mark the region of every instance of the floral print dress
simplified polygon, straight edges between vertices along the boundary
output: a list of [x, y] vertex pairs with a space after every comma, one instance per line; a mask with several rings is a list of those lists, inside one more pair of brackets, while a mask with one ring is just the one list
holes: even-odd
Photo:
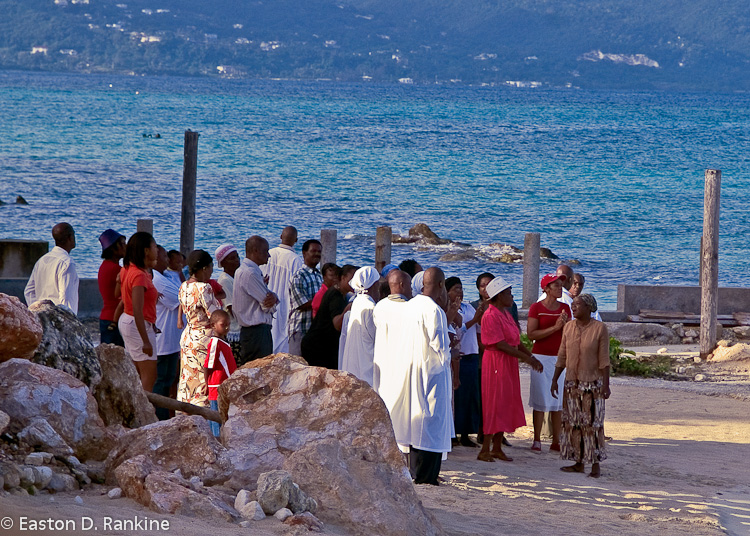
[[179, 302], [187, 319], [187, 326], [181, 337], [181, 369], [178, 387], [177, 400], [199, 406], [208, 407], [208, 390], [205, 378], [203, 365], [207, 355], [207, 346], [212, 334], [209, 319], [212, 312], [220, 308], [218, 303], [209, 284], [188, 280], [181, 285], [178, 296]]

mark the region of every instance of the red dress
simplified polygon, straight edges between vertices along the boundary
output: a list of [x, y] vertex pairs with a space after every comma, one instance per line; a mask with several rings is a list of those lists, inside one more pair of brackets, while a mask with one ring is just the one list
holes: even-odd
[[518, 328], [509, 312], [500, 310], [491, 304], [482, 317], [481, 328], [481, 339], [485, 347], [482, 366], [482, 397], [483, 427], [485, 435], [503, 432], [509, 433], [526, 424], [521, 392], [518, 358], [499, 351], [494, 345], [503, 340], [512, 346], [517, 346], [520, 342], [520, 334]]

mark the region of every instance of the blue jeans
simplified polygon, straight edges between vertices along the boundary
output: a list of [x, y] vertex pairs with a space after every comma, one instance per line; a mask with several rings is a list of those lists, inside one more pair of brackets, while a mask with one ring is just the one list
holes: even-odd
[[[153, 392], [162, 396], [169, 397], [171, 388], [178, 375], [180, 362], [180, 352], [170, 354], [160, 355], [157, 356], [157, 379], [154, 385]], [[168, 409], [157, 407], [155, 411], [159, 420], [166, 420], [170, 418]]]
[[100, 341], [102, 344], [106, 343], [124, 347], [124, 342], [120, 333], [116, 322], [100, 319], [99, 327], [100, 329]]
[[[217, 438], [220, 434], [220, 429], [221, 425], [217, 422], [209, 420], [210, 427], [213, 434]], [[218, 400], [209, 400], [210, 405], [210, 409], [218, 411]]]

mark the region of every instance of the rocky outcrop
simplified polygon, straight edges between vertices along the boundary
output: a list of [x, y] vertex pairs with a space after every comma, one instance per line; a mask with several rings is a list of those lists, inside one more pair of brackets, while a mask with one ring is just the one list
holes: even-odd
[[227, 503], [227, 498], [214, 489], [205, 487], [199, 479], [186, 480], [179, 471], [169, 472], [156, 465], [144, 455], [140, 455], [126, 461], [116, 468], [114, 472], [118, 483], [124, 495], [148, 507], [155, 512], [167, 514], [177, 514], [209, 520], [233, 521], [239, 519], [239, 513]]
[[31, 359], [35, 363], [63, 371], [78, 379], [88, 386], [93, 389], [100, 382], [102, 375], [101, 368], [91, 339], [84, 326], [71, 311], [55, 305], [49, 300], [33, 303], [28, 310], [35, 314], [43, 329], [42, 339], [36, 351]]
[[28, 427], [50, 429], [54, 432], [53, 437], [58, 437], [63, 441], [62, 445], [54, 445], [50, 448], [64, 448], [65, 444], [82, 460], [90, 459], [98, 460], [105, 459], [113, 443], [111, 432], [107, 430], [98, 413], [96, 401], [86, 386], [80, 381], [65, 372], [20, 359], [12, 359], [0, 365], [0, 406], [11, 418], [9, 431], [17, 434]]
[[30, 359], [42, 339], [42, 327], [36, 317], [18, 298], [0, 293], [0, 363], [13, 358]]
[[101, 366], [102, 378], [93, 391], [98, 404], [99, 414], [107, 425], [122, 425], [128, 428], [135, 428], [156, 422], [157, 418], [153, 407], [142, 388], [138, 373], [133, 362], [122, 347], [110, 344], [101, 344], [96, 349], [96, 353]]
[[2, 411], [0, 411], [0, 434], [2, 434], [7, 429], [10, 422], [10, 416], [6, 413]]
[[659, 324], [650, 323], [608, 322], [607, 325], [609, 331], [609, 335], [621, 341], [624, 345], [633, 346], [640, 346], [670, 344], [679, 344], [682, 340], [670, 327]]
[[[127, 461], [142, 456], [152, 466], [162, 471], [172, 472], [178, 470], [184, 478], [197, 477], [208, 485], [221, 483], [227, 480], [232, 471], [226, 450], [214, 437], [206, 420], [198, 416], [181, 415], [165, 421], [161, 421], [127, 432], [119, 437], [106, 462], [107, 483], [115, 484], [115, 474], [118, 467]], [[120, 487], [125, 488], [120, 482]]]
[[368, 385], [348, 373], [309, 366], [300, 358], [286, 354], [278, 354], [247, 363], [219, 387], [219, 409], [227, 418], [221, 433], [222, 441], [228, 450], [234, 471], [227, 484], [234, 489], [246, 488], [264, 472], [280, 469], [288, 471], [301, 489], [314, 494], [320, 519], [341, 525], [358, 534], [397, 535], [441, 534], [441, 530], [419, 500], [401, 454], [396, 445], [389, 416], [381, 399]]

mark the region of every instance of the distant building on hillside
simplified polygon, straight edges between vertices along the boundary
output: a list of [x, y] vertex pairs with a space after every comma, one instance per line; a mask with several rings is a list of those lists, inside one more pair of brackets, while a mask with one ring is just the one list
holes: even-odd
[[47, 47], [36, 46], [32, 48], [31, 52], [32, 56], [34, 54], [38, 54], [47, 55], [48, 51]]

